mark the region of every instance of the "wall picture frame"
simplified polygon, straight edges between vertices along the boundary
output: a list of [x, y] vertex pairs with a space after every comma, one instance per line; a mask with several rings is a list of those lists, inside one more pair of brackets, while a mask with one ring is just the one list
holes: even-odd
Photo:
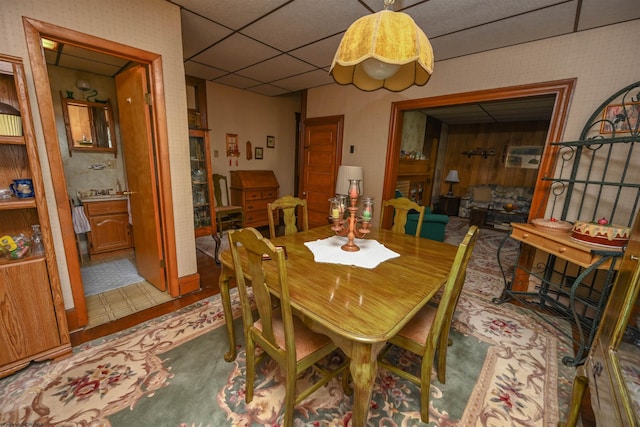
[[633, 130], [638, 130], [638, 121], [640, 114], [640, 103], [630, 103], [628, 104], [612, 104], [607, 106], [604, 112], [603, 119], [601, 123], [600, 134], [612, 134], [615, 128], [615, 133], [629, 133]]
[[255, 147], [255, 159], [263, 159], [263, 147]]
[[508, 146], [505, 159], [505, 167], [521, 168], [528, 169], [537, 169], [540, 165], [543, 150], [543, 146]]
[[266, 144], [267, 148], [275, 148], [275, 136], [267, 136], [266, 139]]

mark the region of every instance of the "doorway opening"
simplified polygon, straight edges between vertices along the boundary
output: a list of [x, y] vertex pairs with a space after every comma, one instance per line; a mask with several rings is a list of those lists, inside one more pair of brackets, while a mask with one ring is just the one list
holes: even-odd
[[[546, 181], [541, 180], [540, 177], [552, 174], [558, 149], [548, 143], [560, 140], [564, 130], [566, 118], [576, 79], [563, 80], [472, 92], [396, 102], [392, 104], [391, 121], [387, 154], [385, 177], [383, 188], [383, 199], [394, 198], [398, 178], [400, 171], [402, 139], [402, 132], [405, 113], [412, 111], [428, 111], [442, 113], [444, 109], [490, 102], [519, 100], [524, 102], [528, 99], [533, 99], [541, 97], [553, 97], [552, 111], [548, 126], [543, 154], [538, 168], [534, 194], [531, 203], [530, 212], [544, 216], [550, 184]], [[440, 190], [442, 181], [447, 170], [443, 170], [444, 165], [443, 156], [443, 147], [439, 147], [437, 163], [439, 167], [435, 174], [434, 183], [435, 192]], [[388, 228], [391, 224], [385, 224]]]
[[[61, 147], [66, 147], [66, 139], [60, 136], [61, 119], [55, 110], [60, 103], [54, 95], [50, 81], [46, 55], [41, 46], [43, 37], [66, 45], [119, 59], [126, 64], [115, 76], [128, 75], [115, 84], [116, 98], [134, 100], [128, 104], [137, 111], [126, 111], [128, 121], [130, 116], [144, 123], [149, 134], [142, 135], [140, 145], [126, 141], [136, 141], [126, 130], [127, 125], [120, 116], [119, 138], [122, 142], [122, 156], [112, 156], [117, 169], [120, 160], [124, 177], [119, 185], [127, 185], [128, 215], [132, 220], [125, 220], [125, 225], [132, 224], [133, 236], [132, 254], [138, 273], [166, 293], [170, 297], [177, 297], [179, 293], [174, 228], [168, 224], [173, 224], [173, 216], [169, 177], [168, 142], [162, 83], [161, 57], [155, 54], [28, 18], [23, 18], [30, 61], [34, 79], [44, 136], [57, 206], [73, 303], [73, 308], [67, 309], [67, 319], [71, 331], [85, 327], [89, 324], [87, 305], [81, 270], [80, 250], [85, 250], [78, 243], [73, 225], [72, 206], [79, 203], [77, 191], [69, 189]], [[87, 157], [85, 167], [95, 170], [107, 163], [103, 158], [95, 162], [95, 157]], [[132, 157], [127, 163], [127, 150], [143, 144], [143, 155]], [[156, 226], [151, 228], [152, 238], [144, 234], [135, 239], [145, 227], [140, 225], [150, 222]], [[130, 166], [140, 163], [147, 164], [150, 170], [141, 174]], [[105, 183], [106, 188], [88, 188], [100, 192], [107, 190], [115, 183]], [[148, 241], [158, 242], [154, 251], [148, 251]], [[151, 105], [136, 100], [148, 98], [152, 100]], [[135, 244], [136, 240], [146, 245]], [[165, 227], [159, 227], [161, 220]]]

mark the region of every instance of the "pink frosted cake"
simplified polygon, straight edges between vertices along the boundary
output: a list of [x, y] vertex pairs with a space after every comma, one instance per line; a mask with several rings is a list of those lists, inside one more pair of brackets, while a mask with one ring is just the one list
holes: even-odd
[[630, 236], [630, 228], [613, 224], [609, 224], [604, 218], [596, 222], [576, 221], [573, 227], [571, 235], [572, 238], [588, 243], [614, 247], [622, 247], [626, 245]]

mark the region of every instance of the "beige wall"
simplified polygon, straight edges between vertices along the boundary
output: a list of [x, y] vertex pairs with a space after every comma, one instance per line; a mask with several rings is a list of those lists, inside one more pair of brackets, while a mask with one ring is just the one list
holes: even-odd
[[181, 190], [190, 186], [187, 117], [184, 71], [183, 67], [179, 8], [165, 1], [151, 0], [106, 0], [85, 2], [74, 0], [23, 0], [15, 2], [3, 1], [0, 5], [0, 38], [3, 42], [0, 51], [5, 54], [21, 57], [24, 61], [28, 88], [43, 170], [56, 253], [60, 271], [65, 306], [69, 308], [73, 306], [60, 229], [55, 204], [40, 118], [37, 106], [22, 20], [24, 16], [117, 42], [161, 55], [164, 77], [171, 174], [177, 243], [178, 269], [180, 277], [197, 271], [190, 192]]
[[[393, 93], [383, 90], [372, 92], [362, 92], [352, 86], [329, 85], [309, 90], [307, 118], [345, 114], [343, 163], [349, 165], [360, 165], [364, 167], [365, 186], [368, 195], [375, 197], [379, 205], [381, 199], [385, 166], [391, 106], [392, 102], [525, 84], [572, 78], [578, 78], [564, 135], [565, 140], [577, 139], [586, 121], [598, 106], [616, 91], [638, 80], [637, 40], [640, 36], [640, 27], [637, 20], [630, 22], [569, 35], [435, 63], [435, 72], [425, 87], [413, 87], [400, 93]], [[355, 145], [356, 149], [354, 155], [348, 152], [349, 145]], [[636, 169], [640, 169], [640, 157], [636, 156]]]
[[[293, 195], [295, 174], [295, 142], [296, 132], [295, 113], [300, 111], [300, 95], [268, 97], [209, 82], [207, 88], [208, 123], [211, 130], [210, 135], [213, 172], [229, 176], [229, 170], [273, 170], [280, 185], [279, 195]], [[224, 136], [228, 133], [238, 135], [240, 157], [226, 158], [226, 140]], [[246, 141], [251, 141], [254, 153], [256, 147], [263, 147], [263, 160], [254, 159], [246, 160]], [[266, 135], [275, 136], [275, 148], [266, 148]], [[218, 157], [213, 154], [217, 149]], [[230, 158], [232, 165], [228, 165]]]

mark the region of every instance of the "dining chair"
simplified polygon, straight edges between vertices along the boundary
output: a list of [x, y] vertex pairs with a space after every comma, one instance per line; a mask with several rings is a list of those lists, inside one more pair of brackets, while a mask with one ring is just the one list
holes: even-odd
[[[466, 269], [478, 235], [478, 227], [474, 225], [470, 227], [459, 246], [448, 278], [443, 290], [438, 306], [426, 305], [394, 336], [389, 340], [387, 345], [380, 354], [378, 360], [379, 365], [387, 370], [420, 386], [421, 394], [421, 421], [429, 423], [429, 399], [432, 367], [437, 352], [437, 375], [439, 383], [444, 384], [446, 377], [446, 354], [449, 341], [449, 331], [451, 323], [464, 282]], [[420, 376], [414, 375], [391, 363], [386, 357], [393, 346], [399, 347], [422, 357]]]
[[[276, 226], [276, 220], [279, 219], [279, 214], [282, 213], [284, 225], [284, 235], [288, 235], [293, 234], [299, 231], [308, 231], [309, 227], [308, 222], [307, 204], [306, 200], [291, 196], [283, 196], [267, 205], [270, 234], [271, 239], [275, 238], [277, 233]], [[302, 213], [299, 227], [297, 224], [297, 219], [296, 212], [299, 208]]]
[[[240, 230], [231, 230], [228, 235], [235, 272], [236, 282], [240, 297], [246, 347], [246, 389], [245, 400], [248, 404], [253, 398], [256, 367], [265, 353], [279, 364], [285, 377], [284, 416], [283, 427], [293, 427], [294, 406], [348, 368], [349, 360], [345, 355], [343, 362], [333, 369], [322, 368], [315, 365], [327, 356], [337, 350], [337, 346], [325, 335], [312, 331], [297, 317], [293, 316], [290, 301], [286, 264], [283, 249], [273, 245], [270, 240], [263, 237], [255, 228], [249, 227]], [[300, 393], [296, 393], [296, 378], [303, 372], [313, 366], [318, 374], [318, 380]], [[254, 312], [248, 294], [245, 273], [250, 277], [257, 318], [254, 321]], [[266, 275], [262, 263], [275, 263], [275, 273]], [[347, 383], [348, 376], [344, 374], [342, 384], [348, 395], [351, 391]], [[260, 358], [256, 358], [256, 343], [265, 351]], [[246, 251], [247, 263], [241, 262], [240, 250]], [[277, 296], [271, 293], [270, 287]], [[248, 271], [244, 271], [245, 265]]]
[[385, 213], [387, 207], [390, 206], [394, 208], [394, 212], [393, 223], [391, 229], [394, 232], [404, 234], [405, 232], [405, 226], [407, 222], [407, 216], [411, 210], [416, 210], [419, 214], [415, 235], [416, 236], [420, 236], [425, 211], [425, 207], [418, 204], [405, 197], [401, 197], [383, 201], [380, 217], [380, 227], [382, 228]]
[[[217, 174], [212, 174], [214, 188], [215, 210], [218, 232], [221, 235], [224, 230], [231, 228], [240, 228], [244, 227], [244, 212], [242, 207], [231, 205], [227, 181], [227, 177], [225, 175]], [[225, 192], [225, 199], [227, 204], [225, 206], [222, 196], [222, 191], [223, 187]]]

